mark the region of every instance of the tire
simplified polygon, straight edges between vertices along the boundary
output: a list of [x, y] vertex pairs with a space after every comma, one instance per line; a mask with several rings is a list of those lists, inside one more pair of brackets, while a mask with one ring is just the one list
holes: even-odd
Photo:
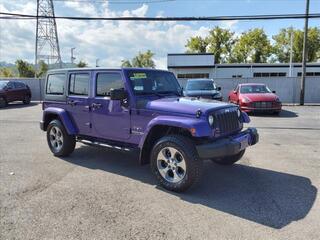
[[68, 134], [63, 125], [59, 120], [55, 119], [50, 122], [47, 128], [47, 141], [50, 149], [54, 156], [61, 157], [65, 157], [69, 155], [74, 151], [76, 142], [74, 136]]
[[235, 163], [241, 159], [245, 152], [245, 149], [241, 151], [237, 154], [221, 158], [218, 158], [210, 159], [214, 162], [220, 165], [231, 165]]
[[0, 108], [3, 108], [7, 106], [8, 105], [7, 101], [4, 97], [0, 97]]
[[275, 115], [279, 116], [281, 111], [275, 111], [274, 110], [273, 115]]
[[160, 138], [155, 144], [152, 150], [151, 155], [151, 170], [157, 179], [161, 186], [168, 190], [176, 192], [182, 192], [186, 190], [196, 183], [197, 183], [200, 178], [202, 171], [202, 160], [200, 159], [193, 143], [190, 139], [184, 136], [176, 135], [170, 135]]
[[29, 95], [26, 95], [23, 100], [23, 103], [26, 104], [30, 104], [31, 98]]

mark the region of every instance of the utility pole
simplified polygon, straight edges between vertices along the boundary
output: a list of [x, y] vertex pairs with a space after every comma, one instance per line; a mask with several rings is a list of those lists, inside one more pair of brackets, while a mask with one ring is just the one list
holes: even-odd
[[96, 67], [99, 67], [99, 58], [97, 58], [96, 61]]
[[293, 68], [292, 64], [293, 58], [293, 29], [291, 26], [290, 31], [291, 29], [290, 40], [290, 62], [289, 73], [289, 77], [292, 77]]
[[55, 17], [53, 1], [51, 0], [37, 0], [37, 12], [36, 33], [35, 56], [35, 67], [38, 71], [38, 65], [40, 60], [41, 60], [49, 64], [47, 65], [53, 64], [57, 64], [62, 68], [62, 63], [61, 59], [59, 43], [58, 38], [57, 27]]
[[308, 32], [308, 23], [309, 17], [308, 19], [309, 13], [309, 0], [306, 0], [306, 10], [305, 15], [306, 15], [305, 19], [304, 34], [303, 50], [302, 69], [301, 81], [300, 98], [300, 105], [304, 105], [305, 95], [305, 82], [306, 68], [307, 54], [307, 50], [308, 38], [307, 40]]
[[73, 47], [71, 49], [71, 63], [73, 64], [75, 59], [76, 59], [74, 56], [74, 50], [77, 48]]

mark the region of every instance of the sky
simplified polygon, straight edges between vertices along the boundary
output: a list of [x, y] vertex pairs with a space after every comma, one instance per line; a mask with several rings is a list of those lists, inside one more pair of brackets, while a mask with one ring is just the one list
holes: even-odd
[[[106, 67], [119, 67], [122, 59], [130, 59], [139, 53], [150, 49], [155, 54], [154, 58], [157, 68], [166, 69], [166, 59], [168, 53], [182, 53], [186, 51], [185, 44], [190, 36], [205, 36], [212, 27], [219, 26], [233, 31], [238, 35], [252, 28], [258, 27], [264, 29], [270, 38], [282, 28], [293, 26], [302, 30], [305, 22], [301, 20], [244, 21], [194, 22], [149, 22], [81, 21], [57, 20], [58, 35], [60, 46], [60, 50], [63, 62], [70, 62], [70, 48], [75, 47], [76, 62], [83, 60], [91, 66], [95, 66], [96, 59], [99, 59], [99, 65]], [[165, 17], [200, 16], [215, 16], [304, 13], [305, 9], [305, 0], [299, 0], [169, 0], [161, 2], [151, 3], [159, 0], [112, 0], [108, 1], [102, 0], [79, 0], [63, 1], [54, 1], [56, 16], [118, 17], [127, 16], [150, 17], [161, 16]], [[16, 59], [23, 59], [34, 63], [35, 36], [36, 20], [6, 20], [0, 19], [0, 61], [14, 63]], [[36, 0], [0, 0], [0, 11], [29, 14], [36, 14]], [[310, 0], [310, 13], [320, 13], [320, 0]], [[320, 26], [320, 19], [310, 19], [309, 26]]]

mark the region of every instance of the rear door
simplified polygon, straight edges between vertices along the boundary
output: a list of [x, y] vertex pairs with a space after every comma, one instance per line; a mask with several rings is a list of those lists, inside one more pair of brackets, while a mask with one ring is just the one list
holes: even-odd
[[125, 82], [122, 73], [119, 71], [97, 71], [94, 75], [95, 82], [94, 87], [94, 97], [92, 100], [91, 110], [92, 112], [92, 120], [94, 135], [100, 138], [116, 140], [120, 141], [124, 139], [128, 139], [130, 136], [130, 118], [129, 109], [123, 101], [110, 99], [110, 90], [113, 89], [125, 88]]
[[16, 97], [17, 99], [15, 100], [24, 100], [26, 93], [26, 89], [27, 91], [25, 84], [21, 82], [15, 82], [14, 85], [15, 85]]
[[67, 109], [76, 126], [78, 130], [80, 135], [90, 135], [92, 124], [91, 126], [90, 107], [90, 87], [91, 71], [82, 71], [80, 72], [69, 72], [68, 77], [68, 88], [67, 105]]

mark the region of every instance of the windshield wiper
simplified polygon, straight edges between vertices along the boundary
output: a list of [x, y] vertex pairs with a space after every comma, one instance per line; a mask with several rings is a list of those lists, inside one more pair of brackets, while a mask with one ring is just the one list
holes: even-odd
[[177, 96], [181, 96], [182, 95], [178, 92], [174, 91], [162, 91], [160, 92], [156, 92], [159, 94], [173, 94]]

